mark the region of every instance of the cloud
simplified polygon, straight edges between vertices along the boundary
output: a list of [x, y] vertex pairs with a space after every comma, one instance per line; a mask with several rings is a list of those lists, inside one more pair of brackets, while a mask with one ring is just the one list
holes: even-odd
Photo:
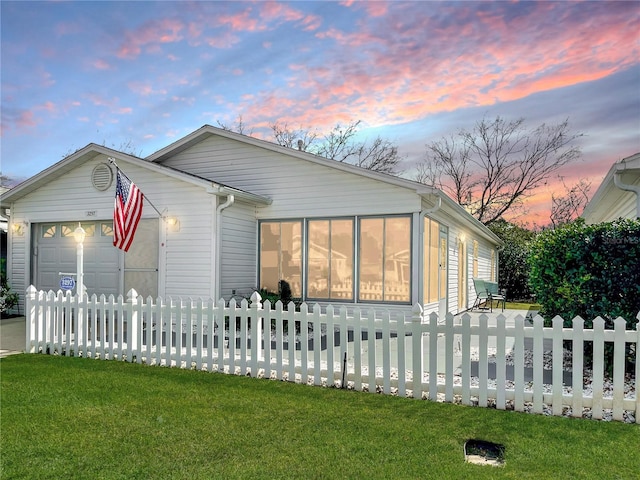
[[120, 100], [118, 97], [106, 98], [99, 94], [93, 93], [89, 93], [84, 95], [91, 103], [93, 105], [97, 107], [104, 107], [107, 114], [105, 117], [103, 113], [98, 113], [96, 116], [101, 119], [105, 118], [110, 122], [115, 122], [119, 121], [112, 115], [130, 115], [133, 111], [134, 108], [120, 105]]
[[36, 108], [44, 110], [50, 113], [54, 113], [56, 110], [56, 106], [53, 102], [49, 101], [46, 102], [38, 107]]
[[2, 113], [1, 128], [2, 136], [6, 135], [9, 131], [15, 131], [19, 134], [25, 134], [27, 130], [30, 130], [36, 127], [40, 122], [32, 110], [27, 110], [23, 109], [17, 110], [13, 109], [3, 108]]
[[[538, 19], [547, 23], [548, 9], [557, 7], [553, 5], [527, 5], [522, 11], [505, 3], [490, 4], [470, 4], [457, 8], [443, 7], [438, 16], [417, 16], [405, 11], [408, 4], [389, 4], [389, 15], [364, 22], [356, 31], [332, 27], [315, 35], [320, 40], [333, 40], [340, 48], [333, 51], [331, 57], [322, 59], [322, 65], [291, 66], [296, 75], [289, 82], [304, 88], [303, 98], [312, 98], [315, 91], [318, 102], [352, 102], [354, 95], [366, 98], [360, 111], [374, 114], [373, 122], [383, 121], [397, 123], [415, 120], [434, 113], [475, 106], [490, 106], [500, 102], [514, 101], [540, 91], [551, 90], [604, 78], [627, 68], [637, 55], [639, 46], [631, 40], [637, 37], [632, 22], [626, 22], [626, 11], [609, 12], [601, 6], [588, 5], [590, 16], [599, 14], [598, 28], [586, 29], [580, 23], [584, 16], [566, 18], [570, 24], [550, 24], [546, 31], [540, 32]], [[384, 98], [384, 119], [376, 116], [378, 98]], [[357, 65], [365, 65], [364, 72], [358, 71]]]
[[281, 3], [273, 1], [269, 1], [260, 4], [260, 18], [267, 23], [273, 23], [278, 24], [288, 22], [301, 25], [304, 31], [312, 31], [317, 29], [322, 24], [322, 20], [319, 16], [305, 13], [298, 9], [293, 8], [290, 4]]
[[265, 25], [261, 24], [259, 19], [251, 15], [252, 10], [249, 8], [243, 11], [230, 14], [221, 14], [217, 16], [217, 24], [227, 26], [237, 32], [254, 32], [266, 29]]
[[52, 74], [50, 72], [39, 69], [38, 75], [39, 77], [39, 86], [43, 88], [48, 88], [54, 86], [56, 82], [55, 81]]
[[155, 89], [151, 83], [139, 82], [133, 81], [135, 82], [129, 82], [127, 86], [134, 93], [138, 95], [144, 96], [157, 95], [166, 95], [168, 90], [162, 89]]
[[63, 22], [59, 22], [55, 24], [54, 30], [55, 34], [60, 37], [64, 36], [75, 35], [83, 32], [84, 29], [82, 24], [78, 22], [73, 22], [65, 21]]
[[133, 59], [139, 56], [145, 46], [156, 48], [161, 44], [174, 43], [183, 40], [182, 32], [185, 28], [184, 23], [180, 20], [173, 18], [165, 18], [146, 22], [140, 27], [125, 34], [125, 39], [118, 49], [117, 54], [118, 58]]
[[224, 32], [214, 36], [207, 36], [205, 40], [206, 44], [214, 48], [225, 49], [229, 49], [240, 42], [240, 37], [230, 32]]
[[33, 111], [22, 111], [18, 116], [16, 120], [16, 126], [20, 129], [35, 127], [39, 123], [36, 119]]
[[102, 59], [97, 59], [92, 62], [92, 67], [98, 70], [107, 70], [111, 69], [111, 68], [110, 64], [106, 61]]

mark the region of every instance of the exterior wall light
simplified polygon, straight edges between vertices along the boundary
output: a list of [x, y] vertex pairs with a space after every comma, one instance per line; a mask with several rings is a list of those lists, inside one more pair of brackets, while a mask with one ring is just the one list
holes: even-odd
[[24, 236], [25, 230], [25, 223], [23, 222], [14, 222], [12, 225], [12, 231], [15, 236], [19, 236], [20, 237]]
[[167, 217], [166, 221], [168, 228], [169, 231], [174, 232], [178, 232], [180, 229], [180, 223], [177, 217]]

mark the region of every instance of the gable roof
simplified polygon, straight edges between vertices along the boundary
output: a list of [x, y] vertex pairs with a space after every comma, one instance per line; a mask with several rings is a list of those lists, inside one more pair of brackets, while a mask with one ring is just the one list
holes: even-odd
[[100, 155], [104, 155], [115, 158], [118, 162], [122, 161], [131, 164], [204, 188], [210, 193], [218, 195], [227, 195], [232, 194], [239, 198], [261, 205], [269, 205], [272, 201], [265, 197], [231, 187], [179, 170], [161, 165], [103, 146], [97, 145], [92, 143], [77, 151], [6, 192], [0, 196], [0, 205], [8, 208], [10, 203], [16, 201], [41, 187], [42, 185], [62, 176], [79, 165]]
[[615, 185], [614, 177], [616, 173], [622, 174], [627, 173], [636, 176], [636, 178], [640, 177], [640, 151], [613, 164], [584, 210], [581, 216], [587, 220], [597, 222], [606, 214], [614, 209], [616, 205], [620, 203], [625, 196], [631, 195], [631, 193], [620, 189]]
[[504, 243], [494, 233], [441, 190], [424, 184], [396, 176], [367, 169], [347, 163], [329, 159], [308, 152], [286, 147], [261, 139], [211, 126], [206, 124], [197, 130], [146, 157], [145, 160], [156, 163], [161, 162], [188, 149], [212, 136], [219, 136], [271, 151], [307, 162], [371, 179], [414, 191], [418, 195], [428, 198], [437, 198], [458, 216], [461, 221], [480, 233], [486, 238], [497, 244]]
[[16, 201], [75, 168], [80, 164], [101, 155], [114, 158], [118, 161], [122, 161], [199, 186], [216, 195], [234, 195], [238, 198], [260, 205], [269, 205], [272, 199], [216, 182], [175, 168], [162, 165], [162, 161], [171, 157], [214, 135], [220, 136], [301, 160], [411, 190], [435, 205], [444, 205], [449, 212], [455, 216], [457, 220], [490, 241], [498, 245], [504, 243], [495, 234], [442, 191], [434, 187], [392, 175], [374, 171], [346, 163], [332, 160], [306, 152], [285, 147], [253, 137], [232, 132], [209, 125], [205, 125], [199, 129], [148, 156], [144, 159], [103, 146], [92, 143], [77, 151], [6, 192], [0, 196], [0, 207], [9, 208], [11, 202]]

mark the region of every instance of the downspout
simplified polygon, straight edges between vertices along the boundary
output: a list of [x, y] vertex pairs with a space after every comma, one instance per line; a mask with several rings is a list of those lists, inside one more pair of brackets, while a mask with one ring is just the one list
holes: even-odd
[[623, 183], [621, 177], [622, 173], [626, 170], [626, 163], [623, 162], [616, 165], [616, 170], [614, 176], [614, 183], [616, 187], [622, 190], [628, 191], [632, 192], [636, 194], [636, 218], [640, 220], [640, 185], [632, 185]]
[[215, 278], [214, 301], [218, 301], [221, 297], [221, 282], [220, 277], [222, 269], [221, 268], [221, 244], [222, 234], [221, 230], [222, 224], [222, 211], [234, 204], [235, 199], [234, 195], [230, 194], [224, 203], [219, 205], [216, 209], [216, 234], [215, 247], [214, 264]]
[[423, 296], [424, 288], [424, 254], [425, 256], [424, 247], [424, 218], [429, 215], [435, 212], [441, 208], [442, 200], [441, 196], [436, 192], [437, 201], [436, 205], [428, 209], [421, 211], [419, 215], [419, 223], [420, 221], [419, 229], [420, 233], [419, 238], [419, 263], [418, 268], [422, 270], [418, 276], [419, 280], [418, 285], [419, 290], [418, 293], [418, 298], [423, 300], [420, 303], [424, 306], [424, 300]]

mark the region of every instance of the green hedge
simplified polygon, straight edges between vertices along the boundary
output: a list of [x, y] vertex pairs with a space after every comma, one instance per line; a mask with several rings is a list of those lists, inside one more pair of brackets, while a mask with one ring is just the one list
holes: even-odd
[[613, 320], [619, 316], [625, 318], [628, 328], [635, 328], [640, 307], [640, 220], [620, 220], [588, 226], [580, 219], [557, 229], [541, 232], [533, 243], [529, 258], [531, 287], [542, 306], [542, 314], [548, 318], [560, 314], [565, 320], [565, 326], [571, 326], [571, 320], [577, 315], [582, 316], [590, 329], [595, 316], [601, 316], [610, 328], [613, 324]]
[[[529, 258], [531, 287], [542, 307], [541, 312], [547, 323], [557, 314], [564, 318], [564, 327], [571, 327], [573, 318], [578, 315], [585, 319], [585, 328], [592, 328], [594, 319], [599, 316], [605, 320], [605, 328], [613, 329], [613, 321], [618, 317], [624, 318], [628, 329], [635, 329], [640, 308], [640, 221], [619, 219], [613, 222], [593, 225], [587, 225], [580, 219], [557, 229], [541, 232], [533, 243]], [[610, 370], [611, 350], [609, 345], [606, 349], [607, 370]], [[584, 353], [590, 358], [589, 344]], [[633, 361], [629, 354], [628, 360]]]

